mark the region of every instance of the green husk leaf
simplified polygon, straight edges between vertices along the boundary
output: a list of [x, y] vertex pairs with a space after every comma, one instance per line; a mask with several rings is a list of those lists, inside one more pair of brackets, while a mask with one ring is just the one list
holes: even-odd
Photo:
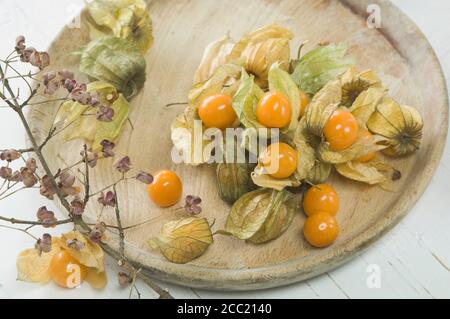
[[286, 191], [280, 192], [268, 189], [260, 189], [244, 195], [236, 202], [232, 208], [224, 230], [239, 239], [244, 240], [257, 244], [263, 243], [279, 237], [288, 228], [291, 223], [297, 207], [295, 197], [290, 193]]
[[257, 121], [256, 112], [256, 107], [259, 101], [264, 93], [254, 81], [254, 76], [249, 76], [245, 70], [242, 70], [240, 85], [236, 93], [233, 98], [233, 107], [240, 122], [246, 128], [264, 128], [264, 126]]
[[90, 36], [92, 40], [111, 35], [128, 40], [138, 47], [143, 54], [148, 51], [153, 43], [152, 29], [152, 22], [145, 0], [94, 0], [87, 2], [87, 8], [92, 20], [89, 24]]
[[99, 81], [88, 84], [87, 89], [88, 92], [96, 92], [102, 104], [111, 107], [114, 111], [114, 116], [112, 122], [105, 122], [97, 120], [95, 116], [96, 111], [96, 107], [86, 106], [74, 101], [68, 101], [64, 103], [57, 115], [55, 122], [62, 127], [65, 127], [64, 132], [64, 139], [68, 141], [76, 139], [83, 139], [87, 142], [92, 144], [93, 151], [97, 151], [101, 149], [100, 143], [104, 140], [108, 140], [114, 142], [118, 139], [126, 121], [129, 115], [130, 109], [128, 101], [122, 95], [118, 93], [114, 86], [108, 83]]
[[128, 100], [137, 94], [143, 86], [146, 79], [146, 61], [134, 44], [127, 40], [115, 37], [106, 37], [91, 41], [83, 50], [81, 55], [80, 70], [92, 78], [112, 84], [119, 92], [123, 93]]
[[269, 83], [269, 90], [273, 92], [278, 92], [282, 93], [287, 97], [290, 102], [292, 110], [292, 116], [291, 121], [288, 128], [285, 129], [286, 132], [294, 133], [299, 123], [298, 119], [300, 115], [300, 94], [297, 86], [290, 75], [285, 71], [281, 69], [278, 63], [274, 63], [270, 69], [268, 77]]
[[347, 50], [346, 44], [331, 44], [326, 46], [322, 46], [312, 50], [302, 57], [296, 66], [292, 75], [293, 79], [301, 90], [307, 94], [314, 95], [319, 91], [330, 81], [334, 79], [339, 75], [355, 64], [353, 59], [345, 57]]
[[159, 248], [164, 257], [171, 262], [179, 264], [184, 264], [192, 261], [203, 255], [208, 248], [213, 242], [213, 238], [210, 226], [207, 220], [194, 217], [188, 217], [167, 223], [162, 227], [161, 234], [157, 237], [149, 240], [149, 245], [153, 248]]

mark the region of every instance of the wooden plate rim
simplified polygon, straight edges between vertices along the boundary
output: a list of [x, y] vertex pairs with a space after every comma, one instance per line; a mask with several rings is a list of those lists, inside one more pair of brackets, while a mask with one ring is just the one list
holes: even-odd
[[[426, 48], [437, 70], [440, 84], [437, 90], [444, 94], [440, 115], [443, 120], [437, 142], [432, 152], [428, 156], [429, 160], [424, 168], [427, 173], [414, 186], [415, 194], [411, 196], [401, 196], [393, 206], [390, 212], [349, 241], [339, 246], [339, 251], [321, 255], [317, 259], [308, 258], [296, 259], [276, 265], [249, 269], [221, 269], [202, 267], [188, 264], [184, 265], [173, 264], [165, 261], [158, 263], [158, 267], [149, 267], [143, 264], [148, 260], [144, 255], [139, 253], [140, 249], [136, 248], [135, 261], [143, 265], [143, 271], [158, 279], [194, 288], [203, 288], [215, 290], [243, 291], [253, 289], [263, 289], [277, 287], [302, 281], [317, 276], [340, 266], [349, 261], [358, 254], [362, 253], [365, 249], [398, 224], [421, 197], [429, 184], [440, 162], [446, 143], [449, 121], [449, 104], [448, 91], [443, 71], [436, 54], [428, 40], [415, 23], [393, 4], [386, 0], [371, 0], [370, 3], [376, 3], [389, 8], [396, 12], [400, 24], [409, 27], [416, 33], [418, 38]], [[365, 14], [357, 9], [369, 1], [351, 0], [338, 0], [357, 15]], [[389, 37], [389, 24], [380, 31], [384, 37]], [[53, 47], [60, 37], [63, 31], [61, 31], [49, 47]], [[26, 115], [29, 119], [33, 118], [33, 110]]]

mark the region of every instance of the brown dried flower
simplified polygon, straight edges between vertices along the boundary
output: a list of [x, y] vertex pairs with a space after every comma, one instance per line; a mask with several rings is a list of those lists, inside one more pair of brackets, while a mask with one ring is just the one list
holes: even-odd
[[104, 223], [100, 223], [96, 225], [95, 225], [91, 231], [89, 235], [89, 237], [94, 243], [98, 243], [101, 242], [102, 239], [106, 230], [106, 226]]
[[113, 108], [105, 106], [101, 106], [98, 111], [97, 116], [97, 120], [105, 122], [111, 122], [113, 119], [115, 113]]
[[101, 205], [106, 206], [115, 207], [116, 205], [116, 199], [115, 194], [111, 191], [109, 191], [105, 194], [104, 195], [103, 191], [98, 199], [98, 201]]
[[35, 243], [35, 248], [39, 256], [41, 256], [43, 252], [44, 253], [48, 253], [51, 252], [52, 248], [52, 236], [49, 234], [43, 234], [42, 238], [37, 240], [36, 245]]
[[142, 171], [136, 176], [136, 178], [137, 180], [143, 183], [148, 185], [153, 183], [154, 177], [150, 174], [146, 172]]
[[37, 166], [36, 160], [33, 158], [29, 158], [26, 162], [26, 168], [28, 168], [32, 173], [36, 172]]
[[44, 228], [49, 228], [54, 227], [57, 220], [55, 216], [54, 212], [50, 211], [44, 206], [40, 208], [39, 208], [36, 215], [39, 222], [43, 223]]
[[200, 205], [202, 202], [201, 198], [197, 196], [188, 195], [185, 200], [185, 209], [189, 214], [193, 215], [197, 215], [201, 213], [202, 211], [202, 209]]
[[115, 144], [112, 142], [108, 140], [104, 140], [100, 143], [102, 147], [102, 149], [103, 157], [108, 158], [108, 157], [112, 157], [115, 155], [113, 151]]
[[78, 196], [76, 196], [71, 202], [71, 214], [75, 216], [80, 216], [84, 213], [85, 209], [85, 204], [83, 200]]
[[118, 274], [118, 278], [119, 284], [121, 287], [126, 287], [133, 283], [133, 277], [128, 274], [123, 272], [119, 272]]
[[8, 150], [6, 150], [0, 153], [0, 159], [4, 161], [12, 162], [20, 158], [21, 157], [21, 153], [16, 150], [12, 149]]
[[98, 154], [89, 150], [85, 153], [83, 150], [80, 154], [84, 159], [83, 162], [87, 162], [88, 166], [91, 168], [92, 168], [96, 167], [98, 160]]
[[127, 173], [130, 169], [131, 171], [131, 161], [129, 157], [127, 156], [125, 156], [116, 163], [114, 164], [114, 168], [121, 173]]
[[53, 200], [55, 193], [56, 195], [56, 190], [53, 185], [49, 176], [45, 175], [46, 176], [42, 177], [40, 184], [40, 194], [51, 200]]
[[77, 251], [80, 251], [85, 248], [85, 244], [77, 239], [75, 237], [74, 239], [68, 240], [67, 240], [66, 244], [68, 247]]
[[1, 167], [0, 170], [0, 178], [2, 178], [8, 180], [11, 178], [12, 174], [13, 173], [11, 168], [7, 167]]
[[32, 170], [27, 167], [23, 167], [22, 169], [21, 167], [20, 173], [24, 186], [28, 188], [34, 187], [38, 182], [38, 180], [33, 170]]

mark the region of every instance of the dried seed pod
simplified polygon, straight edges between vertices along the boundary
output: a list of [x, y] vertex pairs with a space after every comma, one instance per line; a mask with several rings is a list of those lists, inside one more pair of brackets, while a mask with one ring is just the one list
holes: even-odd
[[354, 67], [351, 67], [347, 72], [343, 74], [341, 78], [342, 92], [342, 103], [344, 106], [351, 107], [360, 94], [372, 87], [380, 88], [382, 87], [381, 82], [377, 75], [371, 70], [360, 72]]
[[228, 63], [228, 57], [234, 45], [234, 43], [228, 35], [218, 40], [213, 42], [205, 49], [203, 57], [199, 67], [196, 71], [194, 78], [194, 83], [199, 83], [207, 81], [214, 73], [219, 67]]
[[151, 247], [160, 249], [163, 255], [170, 261], [174, 263], [183, 264], [187, 263], [201, 256], [213, 242], [213, 238], [208, 220], [194, 217], [189, 217], [167, 223], [162, 228], [160, 236], [150, 239], [149, 243]]
[[104, 37], [92, 41], [87, 45], [81, 53], [80, 70], [92, 78], [112, 84], [119, 91], [129, 100], [136, 95], [143, 86], [146, 79], [146, 60], [133, 43], [125, 39], [114, 37]]
[[94, 0], [87, 2], [87, 7], [92, 21], [88, 21], [89, 30], [91, 39], [96, 39], [110, 35], [126, 39], [132, 42], [144, 53], [148, 51], [153, 43], [152, 29], [152, 22], [145, 0], [129, 0], [125, 1], [105, 0]]
[[297, 210], [298, 206], [298, 202], [293, 194], [287, 191], [280, 192], [275, 190], [267, 189], [260, 189], [246, 194], [235, 203], [230, 213], [224, 230], [231, 234], [238, 239], [245, 240], [255, 244], [259, 244], [267, 242], [277, 238], [283, 234], [290, 225]]
[[306, 180], [309, 182], [313, 184], [320, 184], [325, 182], [329, 177], [331, 173], [332, 167], [332, 165], [327, 163], [322, 162], [317, 160], [314, 164], [313, 168], [309, 171]]
[[289, 69], [290, 54], [290, 47], [289, 42], [294, 37], [290, 31], [275, 24], [271, 24], [246, 35], [235, 45], [229, 56], [229, 61], [238, 61], [243, 62], [244, 66], [247, 71], [255, 76], [256, 83], [261, 87], [266, 88], [268, 84], [268, 76], [271, 66], [276, 62], [280, 63], [280, 67], [286, 71]]
[[246, 163], [239, 164], [239, 163], [222, 163], [218, 164], [216, 172], [219, 190], [219, 194], [222, 199], [228, 203], [232, 204], [245, 194], [253, 190], [255, 187], [250, 176], [250, 173], [253, 167], [254, 166]]
[[336, 165], [335, 167], [338, 173], [343, 176], [347, 178], [352, 180], [362, 182], [371, 185], [382, 184], [386, 182], [387, 180], [386, 176], [381, 171], [386, 171], [392, 169], [392, 167], [384, 163], [382, 163], [373, 161], [368, 163], [350, 162], [345, 163]]
[[398, 156], [402, 156], [411, 154], [418, 150], [421, 144], [423, 127], [423, 120], [419, 112], [410, 106], [400, 105], [391, 98], [385, 98], [377, 107], [375, 111], [369, 119], [367, 123], [368, 129], [373, 133], [383, 136], [388, 139], [387, 143], [389, 147], [385, 152], [387, 155]]

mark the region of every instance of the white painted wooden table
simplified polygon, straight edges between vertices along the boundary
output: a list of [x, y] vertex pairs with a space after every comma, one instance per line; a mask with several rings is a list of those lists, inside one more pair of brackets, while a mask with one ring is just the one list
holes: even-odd
[[[450, 298], [450, 163], [450, 148], [447, 147], [439, 169], [430, 186], [422, 198], [404, 221], [391, 232], [362, 255], [341, 268], [306, 282], [282, 288], [255, 292], [238, 293], [197, 291], [177, 286], [162, 284], [177, 298]], [[38, 1], [26, 0], [0, 0], [0, 57], [7, 55], [12, 49], [16, 35], [22, 34], [26, 36], [30, 45], [40, 48], [46, 48], [59, 31], [83, 6], [83, 0], [42, 0]], [[86, 284], [81, 288], [70, 291], [60, 289], [52, 284], [44, 286], [16, 282], [15, 258], [20, 251], [33, 245], [33, 240], [18, 232], [0, 229], [0, 298], [128, 298], [128, 289], [124, 290], [119, 287], [116, 278], [117, 269], [112, 261], [108, 260], [108, 269], [110, 280], [107, 288], [100, 292], [92, 290]], [[450, 67], [450, 0], [394, 0], [393, 2], [408, 14], [424, 32], [435, 49], [440, 59], [449, 85]], [[0, 214], [25, 218], [35, 213], [37, 207], [42, 206], [42, 198], [33, 191], [29, 191], [0, 204]], [[24, 133], [19, 122], [6, 110], [0, 109], [0, 148], [24, 146]], [[139, 284], [143, 298], [154, 298], [155, 294], [143, 284]], [[380, 275], [379, 285], [376, 279], [376, 275]], [[55, 207], [50, 202], [46, 204], [50, 207]]]

